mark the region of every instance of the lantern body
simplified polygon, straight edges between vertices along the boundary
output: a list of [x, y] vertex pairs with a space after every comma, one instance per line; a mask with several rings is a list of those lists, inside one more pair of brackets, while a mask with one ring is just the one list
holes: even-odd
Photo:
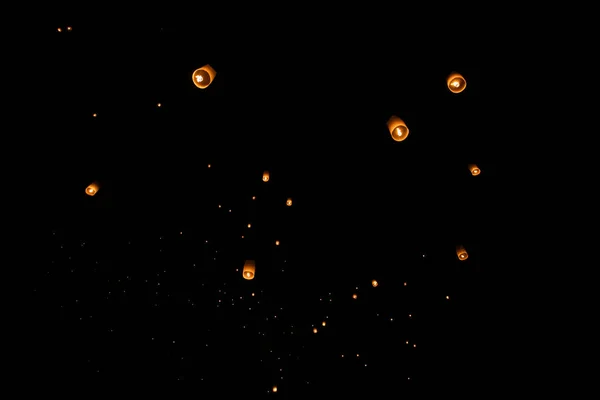
[[287, 198], [286, 203], [287, 206], [291, 206], [292, 204], [292, 198]]
[[263, 182], [268, 182], [270, 178], [270, 174], [269, 171], [265, 171], [263, 172], [263, 176], [262, 178]]
[[255, 274], [255, 261], [253, 260], [246, 260], [243, 269], [243, 275], [244, 279], [248, 280], [252, 280], [254, 278]]
[[389, 131], [391, 135], [393, 140], [399, 142], [405, 140], [408, 135], [409, 131], [408, 127], [406, 125], [402, 119], [396, 116], [393, 116], [388, 119], [387, 126]]
[[192, 74], [192, 79], [195, 86], [201, 89], [207, 88], [214, 80], [216, 75], [216, 71], [208, 64], [207, 64], [202, 67], [195, 70]]
[[372, 280], [372, 282], [371, 282], [373, 287], [377, 287], [378, 285], [378, 281], [376, 280]]
[[87, 195], [92, 196], [94, 196], [98, 191], [100, 187], [99, 183], [98, 182], [94, 182], [87, 186], [85, 191]]
[[469, 164], [468, 167], [472, 175], [475, 176], [479, 175], [481, 172], [481, 171], [477, 166], [476, 164]]
[[454, 72], [447, 77], [447, 86], [449, 90], [453, 93], [460, 93], [465, 90], [466, 86], [466, 80], [461, 74]]
[[468, 259], [468, 254], [466, 250], [463, 245], [458, 245], [456, 248], [456, 253], [459, 260], [463, 261], [467, 259]]

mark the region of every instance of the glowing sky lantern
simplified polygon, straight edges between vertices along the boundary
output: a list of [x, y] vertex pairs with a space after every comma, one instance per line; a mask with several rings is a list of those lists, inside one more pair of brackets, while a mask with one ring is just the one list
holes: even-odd
[[195, 70], [192, 74], [192, 79], [195, 86], [201, 89], [207, 88], [214, 80], [216, 75], [216, 71], [208, 64], [207, 64], [202, 67]]
[[100, 187], [99, 183], [98, 182], [94, 182], [92, 183], [86, 187], [85, 192], [86, 194], [90, 196], [94, 196], [98, 191]]
[[460, 93], [465, 90], [467, 84], [465, 79], [461, 74], [454, 72], [447, 77], [447, 86], [449, 90], [453, 93]]
[[393, 140], [399, 142], [405, 140], [409, 133], [409, 129], [402, 119], [396, 116], [391, 116], [387, 123], [388, 129], [391, 135]]
[[244, 279], [248, 280], [252, 280], [254, 278], [255, 274], [255, 261], [253, 260], [246, 260], [243, 269], [243, 275]]
[[291, 198], [287, 198], [286, 203], [287, 206], [291, 206], [292, 204], [292, 198], [290, 197]]
[[467, 259], [468, 259], [468, 254], [465, 248], [461, 245], [457, 245], [456, 249], [456, 253], [459, 260], [463, 261]]
[[475, 176], [479, 175], [481, 172], [481, 171], [476, 164], [469, 164], [468, 167], [472, 175]]
[[270, 174], [269, 171], [265, 170], [263, 173], [262, 178], [263, 182], [268, 182], [270, 178]]

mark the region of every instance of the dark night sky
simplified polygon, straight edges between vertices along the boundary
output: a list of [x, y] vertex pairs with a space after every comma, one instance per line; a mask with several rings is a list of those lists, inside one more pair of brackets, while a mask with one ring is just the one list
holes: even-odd
[[[202, 45], [202, 31], [155, 27], [106, 32], [98, 28], [65, 24], [36, 32], [46, 55], [39, 84], [44, 86], [31, 103], [40, 113], [24, 125], [44, 123], [44, 133], [35, 138], [39, 191], [45, 199], [36, 209], [43, 220], [43, 261], [31, 270], [33, 327], [30, 331], [29, 375], [46, 384], [77, 382], [83, 387], [112, 385], [192, 387], [199, 396], [244, 394], [252, 398], [306, 398], [317, 394], [362, 399], [365, 394], [397, 397], [412, 387], [470, 387], [483, 377], [493, 349], [488, 341], [484, 272], [494, 260], [491, 223], [497, 216], [498, 147], [493, 139], [489, 111], [484, 106], [486, 76], [473, 52], [403, 52], [401, 41], [331, 35], [315, 39], [285, 39], [285, 47], [271, 40]], [[411, 132], [404, 142], [393, 141], [385, 123], [392, 114], [403, 118]], [[208, 63], [218, 72], [214, 81], [204, 90], [192, 85], [192, 71]], [[459, 72], [467, 79], [466, 91], [453, 95], [445, 85], [450, 72]], [[256, 259], [256, 277], [253, 281], [242, 280], [241, 269], [246, 259]], [[102, 185], [96, 196], [87, 196], [83, 190], [94, 180]], [[457, 260], [456, 245], [464, 245], [470, 255], [466, 261]], [[481, 168], [481, 176], [472, 176], [467, 165], [474, 163]], [[264, 170], [271, 172], [271, 181], [261, 182]]]

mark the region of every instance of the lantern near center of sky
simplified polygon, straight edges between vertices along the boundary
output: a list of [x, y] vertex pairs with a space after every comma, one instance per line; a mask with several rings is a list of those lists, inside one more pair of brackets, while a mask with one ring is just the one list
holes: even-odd
[[263, 182], [268, 182], [270, 178], [270, 174], [269, 171], [265, 170], [263, 173], [263, 174], [262, 178]]
[[399, 142], [405, 140], [409, 133], [409, 129], [402, 119], [396, 116], [393, 116], [388, 119], [387, 126], [389, 131], [391, 135], [393, 140]]
[[468, 167], [472, 175], [475, 176], [479, 175], [481, 172], [481, 171], [476, 164], [469, 164]]
[[447, 78], [447, 86], [449, 90], [453, 93], [460, 93], [465, 90], [467, 84], [465, 78], [460, 74], [456, 72], [452, 72]]
[[291, 198], [287, 198], [286, 203], [287, 206], [291, 206], [292, 204], [292, 198], [290, 197]]
[[243, 269], [243, 275], [244, 279], [248, 280], [252, 280], [254, 278], [255, 274], [255, 261], [253, 260], [246, 260]]
[[463, 261], [467, 259], [468, 258], [468, 254], [465, 248], [461, 245], [457, 245], [456, 249], [456, 253], [459, 260]]
[[192, 79], [195, 86], [201, 89], [207, 88], [214, 80], [216, 75], [216, 71], [208, 64], [207, 64], [202, 67], [195, 70], [192, 74]]
[[99, 183], [95, 181], [86, 187], [85, 192], [86, 194], [90, 196], [94, 196], [98, 191], [100, 187]]

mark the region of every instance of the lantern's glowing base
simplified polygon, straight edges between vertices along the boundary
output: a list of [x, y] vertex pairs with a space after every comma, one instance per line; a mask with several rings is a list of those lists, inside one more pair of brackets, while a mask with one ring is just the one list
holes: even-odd
[[462, 75], [457, 73], [453, 73], [447, 77], [447, 85], [449, 90], [453, 93], [460, 93], [464, 91], [466, 87], [466, 81]]
[[212, 82], [216, 75], [216, 71], [208, 64], [204, 66], [195, 70], [192, 75], [192, 79], [195, 86], [201, 89], [207, 88]]

